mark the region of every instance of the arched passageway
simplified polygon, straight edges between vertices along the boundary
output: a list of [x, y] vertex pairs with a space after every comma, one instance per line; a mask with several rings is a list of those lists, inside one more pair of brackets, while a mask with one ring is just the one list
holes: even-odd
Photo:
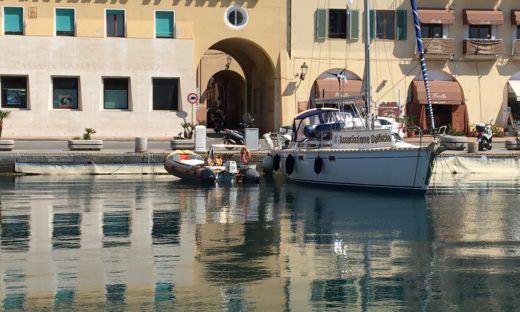
[[[279, 82], [275, 74], [275, 68], [272, 61], [262, 47], [252, 41], [240, 38], [230, 38], [218, 42], [212, 45], [202, 58], [198, 70], [198, 78], [202, 96], [201, 100], [207, 109], [202, 114], [198, 113], [198, 118], [205, 118], [208, 126], [212, 126], [212, 121], [208, 119], [207, 108], [219, 105], [226, 110], [226, 126], [234, 128], [238, 126], [245, 114], [250, 114], [255, 120], [256, 127], [260, 128], [261, 132], [270, 131], [278, 125], [280, 116], [279, 97], [275, 91], [279, 89]], [[212, 51], [219, 51], [221, 57], [221, 61], [209, 61]], [[212, 94], [216, 89], [219, 95]]]

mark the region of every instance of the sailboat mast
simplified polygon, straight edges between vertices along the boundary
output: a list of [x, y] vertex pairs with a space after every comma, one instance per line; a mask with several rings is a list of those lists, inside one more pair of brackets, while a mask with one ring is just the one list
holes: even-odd
[[370, 79], [371, 81], [370, 74], [370, 34], [371, 28], [369, 14], [370, 9], [369, 8], [369, 0], [364, 0], [365, 30], [365, 80], [364, 84], [365, 88], [364, 92], [365, 98], [365, 104], [366, 112], [365, 121], [365, 125], [368, 129], [370, 120], [371, 106], [371, 86]]

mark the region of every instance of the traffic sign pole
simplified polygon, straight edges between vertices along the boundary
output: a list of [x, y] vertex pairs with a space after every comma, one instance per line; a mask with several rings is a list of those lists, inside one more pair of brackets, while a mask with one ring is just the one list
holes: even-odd
[[194, 111], [194, 107], [198, 101], [199, 99], [199, 98], [197, 94], [198, 93], [192, 92], [188, 94], [187, 99], [190, 104], [192, 104], [192, 123], [196, 123], [193, 121], [195, 120]]

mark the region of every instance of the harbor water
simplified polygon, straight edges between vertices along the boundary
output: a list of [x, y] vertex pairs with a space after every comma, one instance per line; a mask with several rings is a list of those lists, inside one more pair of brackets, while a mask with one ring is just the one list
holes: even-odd
[[520, 194], [518, 179], [474, 181], [470, 183], [434, 180], [429, 193], [425, 197], [367, 193], [304, 186], [286, 183], [282, 177], [263, 178], [260, 185], [201, 187], [185, 183], [170, 176], [40, 176], [0, 177], [0, 310], [11, 311], [192, 311], [514, 311], [520, 308]]

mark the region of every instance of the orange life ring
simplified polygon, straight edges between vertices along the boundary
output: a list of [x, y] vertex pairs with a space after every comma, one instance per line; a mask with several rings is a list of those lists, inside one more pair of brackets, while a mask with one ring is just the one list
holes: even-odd
[[251, 159], [251, 152], [245, 147], [243, 147], [240, 152], [240, 157], [242, 162], [247, 165]]

